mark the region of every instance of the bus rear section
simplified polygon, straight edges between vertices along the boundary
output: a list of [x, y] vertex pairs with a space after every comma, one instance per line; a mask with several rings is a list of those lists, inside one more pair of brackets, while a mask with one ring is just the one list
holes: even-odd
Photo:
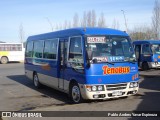
[[5, 64], [9, 62], [20, 62], [24, 61], [24, 55], [25, 49], [24, 51], [23, 44], [21, 43], [0, 43], [0, 62], [3, 64]]
[[68, 94], [74, 103], [78, 103], [85, 99], [105, 99], [123, 97], [133, 95], [138, 92], [139, 84], [138, 66], [136, 60], [135, 54], [131, 44], [129, 36], [124, 32], [116, 30], [104, 28], [74, 28], [76, 29], [71, 29], [55, 32], [29, 37], [27, 41], [26, 55], [25, 58], [25, 72], [26, 76], [33, 80], [34, 85], [37, 87], [42, 84], [46, 85], [53, 88], [64, 92]]
[[134, 41], [133, 43], [136, 55], [137, 61], [138, 61], [138, 65], [141, 69], [146, 70], [153, 68], [159, 68], [160, 66], [160, 40], [136, 40], [138, 41]]

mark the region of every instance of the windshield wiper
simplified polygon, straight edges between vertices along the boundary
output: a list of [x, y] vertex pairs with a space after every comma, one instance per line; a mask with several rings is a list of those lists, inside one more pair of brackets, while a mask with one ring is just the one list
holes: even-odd
[[110, 62], [104, 62], [102, 63], [107, 63], [113, 65], [116, 63]]
[[127, 62], [135, 64], [136, 60], [135, 59], [133, 60], [127, 59], [129, 60], [125, 60], [125, 62]]

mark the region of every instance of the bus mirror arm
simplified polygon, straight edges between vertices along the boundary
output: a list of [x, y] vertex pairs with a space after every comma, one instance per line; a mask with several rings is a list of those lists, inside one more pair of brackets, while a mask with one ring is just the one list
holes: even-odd
[[87, 60], [87, 62], [86, 67], [89, 68], [90, 66], [90, 60]]
[[86, 65], [89, 69], [90, 65], [90, 60], [92, 60], [92, 58], [93, 52], [91, 50], [87, 50], [86, 53], [86, 57], [87, 65]]

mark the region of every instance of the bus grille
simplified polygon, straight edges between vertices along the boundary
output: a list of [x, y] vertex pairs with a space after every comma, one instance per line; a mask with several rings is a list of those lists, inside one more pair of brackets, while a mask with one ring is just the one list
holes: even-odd
[[126, 89], [127, 85], [126, 83], [122, 84], [124, 83], [120, 84], [112, 84], [106, 85], [106, 89], [109, 91], [116, 90], [121, 90]]

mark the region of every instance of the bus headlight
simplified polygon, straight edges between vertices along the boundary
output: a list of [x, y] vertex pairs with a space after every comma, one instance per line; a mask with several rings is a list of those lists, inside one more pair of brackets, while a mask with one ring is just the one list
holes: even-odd
[[138, 87], [138, 83], [136, 81], [134, 84], [134, 87]]
[[131, 88], [133, 88], [133, 82], [131, 82], [129, 86]]
[[102, 86], [98, 86], [98, 91], [102, 91], [103, 89], [103, 87]]
[[97, 89], [97, 87], [96, 86], [92, 86], [92, 91], [96, 91]]
[[90, 86], [92, 85], [86, 85], [86, 87], [87, 91], [91, 91], [89, 92], [94, 91], [104, 91], [104, 85], [96, 85]]
[[138, 87], [138, 82], [131, 82], [129, 86], [131, 88]]

